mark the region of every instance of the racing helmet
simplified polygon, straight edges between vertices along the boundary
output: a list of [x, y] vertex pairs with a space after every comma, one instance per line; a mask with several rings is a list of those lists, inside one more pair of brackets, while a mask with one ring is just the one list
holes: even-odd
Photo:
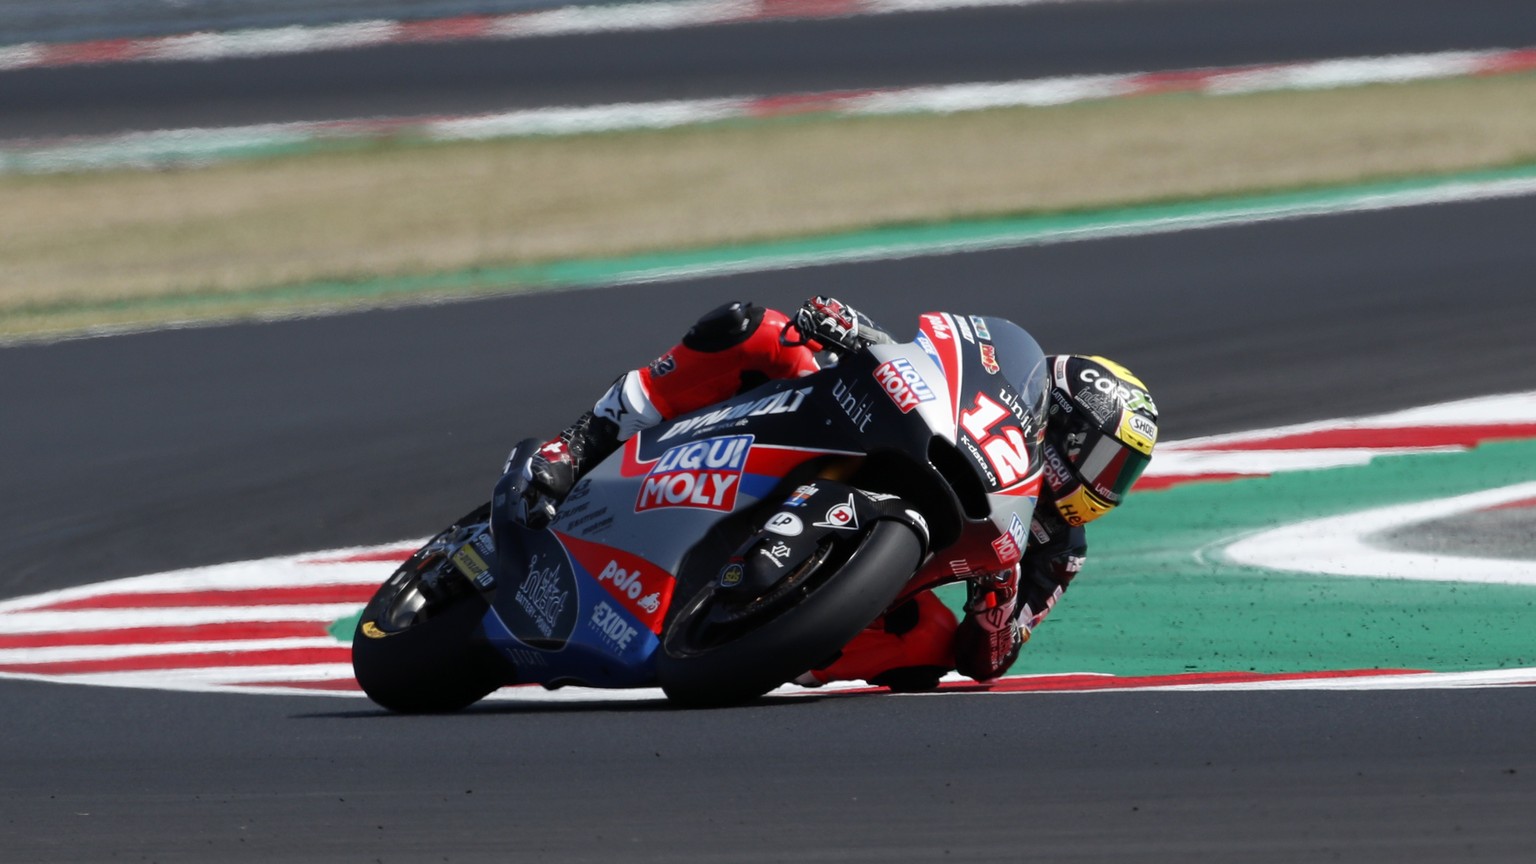
[[1044, 458], [1044, 493], [1069, 525], [1082, 525], [1097, 519], [1119, 505], [1149, 463], [1157, 437], [1157, 409], [1143, 382], [1122, 366], [1101, 356], [1053, 355], [1047, 358], [1050, 375], [1050, 402], [1042, 451]]

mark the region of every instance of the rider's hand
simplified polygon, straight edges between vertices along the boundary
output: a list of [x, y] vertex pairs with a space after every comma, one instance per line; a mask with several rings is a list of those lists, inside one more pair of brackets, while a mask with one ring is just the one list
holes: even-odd
[[1015, 564], [1002, 571], [972, 576], [969, 580], [967, 601], [964, 608], [969, 618], [974, 618], [983, 629], [992, 632], [1003, 629], [1014, 616], [1018, 599], [1020, 568]]
[[956, 667], [960, 673], [977, 680], [987, 680], [1002, 674], [1016, 657], [1026, 637], [1017, 619], [1018, 592], [1020, 573], [1017, 565], [1000, 572], [971, 577], [965, 608], [966, 616], [957, 630], [955, 643]]
[[575, 481], [575, 466], [567, 443], [559, 437], [542, 446], [521, 469], [523, 473], [522, 482], [516, 484], [515, 491], [519, 500], [514, 504], [513, 517], [519, 522], [532, 529], [543, 529], [553, 521], [559, 505], [569, 493]]
[[803, 338], [818, 341], [826, 350], [838, 349], [848, 352], [856, 352], [871, 341], [861, 335], [859, 315], [850, 307], [832, 298], [815, 296], [807, 300], [796, 313], [795, 324]]

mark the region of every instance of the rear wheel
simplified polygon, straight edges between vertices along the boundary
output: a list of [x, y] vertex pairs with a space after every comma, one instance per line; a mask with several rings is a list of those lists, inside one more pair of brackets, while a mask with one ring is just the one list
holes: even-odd
[[400, 713], [429, 713], [455, 711], [472, 704], [510, 680], [509, 666], [488, 646], [476, 640], [476, 632], [489, 604], [476, 587], [455, 568], [448, 556], [455, 547], [453, 535], [463, 530], [459, 525], [478, 521], [478, 510], [425, 545], [377, 591], [364, 610], [354, 633], [352, 657], [355, 676], [365, 693], [380, 706]]
[[832, 657], [890, 605], [920, 563], [924, 543], [910, 527], [894, 520], [879, 520], [852, 549], [839, 548], [845, 542], [832, 537], [768, 591], [756, 597], [742, 598], [712, 583], [693, 596], [669, 624], [658, 659], [658, 678], [669, 699], [692, 706], [719, 706], [749, 701]]

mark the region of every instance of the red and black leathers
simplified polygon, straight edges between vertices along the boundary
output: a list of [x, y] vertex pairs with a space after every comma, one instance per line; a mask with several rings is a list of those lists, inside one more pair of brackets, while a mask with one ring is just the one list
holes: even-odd
[[[979, 574], [971, 579], [963, 622], [929, 591], [922, 592], [866, 629], [829, 666], [806, 673], [798, 682], [812, 686], [835, 680], [864, 680], [898, 689], [931, 689], [942, 674], [954, 668], [977, 681], [996, 678], [1012, 664], [1033, 628], [1044, 618], [1081, 566], [1086, 547], [1083, 529], [1068, 527], [1051, 508], [1040, 507], [1032, 525], [1030, 541], [1019, 564], [995, 574]], [[621, 375], [593, 408], [543, 447], [533, 461], [531, 493], [546, 503], [561, 501], [581, 475], [641, 429], [723, 400], [768, 380], [798, 377], [816, 371], [818, 342], [807, 340], [788, 316], [774, 310], [739, 302], [724, 305], [701, 318], [676, 345], [647, 366]], [[888, 341], [889, 337], [837, 301], [817, 297], [807, 302], [806, 327], [814, 327], [834, 309], [833, 320], [862, 322], [851, 327], [866, 343]], [[528, 509], [552, 517], [554, 509]]]

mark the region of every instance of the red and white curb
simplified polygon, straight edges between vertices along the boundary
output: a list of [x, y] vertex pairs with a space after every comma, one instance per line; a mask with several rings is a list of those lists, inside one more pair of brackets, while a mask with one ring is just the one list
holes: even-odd
[[220, 32], [199, 32], [138, 39], [114, 39], [67, 43], [27, 43], [0, 47], [0, 70], [106, 63], [202, 61], [396, 45], [475, 40], [500, 40], [597, 33], [658, 30], [791, 19], [816, 19], [989, 7], [1015, 7], [1091, 0], [681, 0], [662, 2], [570, 6], [542, 11], [497, 15], [474, 15], [414, 21], [369, 20], [317, 26], [292, 26]]
[[849, 117], [907, 114], [943, 114], [1013, 107], [1040, 107], [1168, 93], [1187, 93], [1217, 96], [1288, 90], [1310, 90], [1455, 77], [1499, 75], [1536, 70], [1536, 48], [1352, 58], [1299, 63], [1067, 77], [917, 87], [546, 108], [450, 117], [416, 117], [265, 124], [235, 127], [178, 129], [52, 140], [16, 140], [0, 142], [0, 172], [28, 173], [206, 163], [279, 148], [302, 149], [336, 141], [383, 139], [447, 142], [672, 128], [714, 122], [814, 114]]
[[[330, 634], [331, 625], [356, 613], [397, 564], [418, 545], [412, 541], [364, 549], [347, 549], [161, 573], [60, 590], [0, 602], [0, 677], [167, 690], [360, 696], [351, 674], [349, 645]], [[1187, 483], [1361, 464], [1396, 454], [1460, 451], [1488, 441], [1536, 438], [1536, 392], [1461, 401], [1388, 414], [1163, 443], [1140, 488], [1157, 489]], [[956, 678], [945, 683], [945, 691], [1001, 693], [1127, 690], [1384, 689], [1519, 686], [1536, 685], [1536, 668], [1444, 673], [1420, 670], [1336, 670], [1275, 674], [1218, 672], [1142, 677], [1083, 674], [1010, 677], [986, 686]], [[576, 687], [550, 692], [537, 687], [508, 687], [491, 697], [498, 700], [551, 701], [645, 700], [661, 698], [658, 690], [602, 691]], [[780, 693], [864, 692], [871, 688], [849, 683], [811, 690], [787, 686]], [[1504, 503], [1527, 503], [1536, 489], [1522, 489], [1497, 496]], [[1524, 562], [1526, 572], [1536, 570], [1536, 562]]]

